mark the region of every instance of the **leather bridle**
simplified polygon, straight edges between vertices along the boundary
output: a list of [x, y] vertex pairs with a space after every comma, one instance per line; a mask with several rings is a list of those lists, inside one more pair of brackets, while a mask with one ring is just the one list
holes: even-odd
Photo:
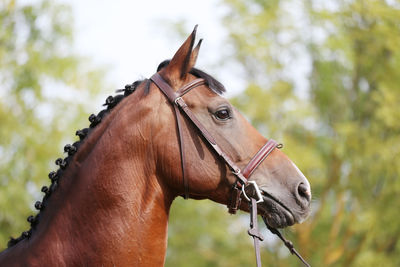
[[[241, 202], [241, 194], [249, 202], [250, 214], [250, 228], [247, 233], [253, 237], [256, 256], [257, 267], [261, 267], [261, 261], [259, 247], [259, 241], [263, 241], [263, 236], [259, 233], [257, 223], [257, 203], [263, 202], [260, 189], [255, 181], [248, 180], [257, 167], [262, 163], [275, 148], [281, 148], [282, 145], [271, 139], [258, 151], [248, 163], [242, 171], [221, 148], [212, 136], [194, 114], [185, 102], [182, 97], [191, 90], [202, 85], [206, 85], [206, 81], [202, 78], [198, 78], [192, 81], [175, 91], [171, 87], [157, 72], [149, 79], [154, 82], [167, 98], [174, 108], [176, 119], [179, 138], [182, 176], [184, 187], [184, 198], [187, 199], [190, 193], [188, 180], [185, 176], [185, 156], [184, 139], [181, 122], [181, 111], [185, 114], [187, 118], [197, 129], [211, 147], [225, 163], [236, 177], [237, 180], [232, 187], [232, 193], [227, 205], [229, 213], [235, 214], [239, 207]], [[275, 234], [276, 234], [283, 240], [290, 250], [292, 254], [296, 254], [305, 265], [309, 266], [294, 249], [290, 241], [285, 240], [276, 229], [271, 228], [267, 225], [268, 229]], [[251, 195], [247, 196], [248, 192], [251, 192]]]

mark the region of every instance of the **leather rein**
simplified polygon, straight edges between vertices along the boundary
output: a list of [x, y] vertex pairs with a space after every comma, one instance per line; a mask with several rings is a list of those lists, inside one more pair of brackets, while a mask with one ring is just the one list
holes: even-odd
[[[179, 138], [182, 177], [184, 186], [184, 198], [188, 200], [190, 192], [188, 179], [185, 176], [185, 169], [186, 165], [185, 160], [185, 148], [184, 137], [182, 131], [181, 112], [185, 114], [187, 118], [198, 130], [207, 142], [225, 163], [236, 177], [237, 180], [232, 187], [232, 191], [230, 199], [227, 206], [230, 214], [235, 214], [240, 206], [242, 193], [245, 199], [249, 202], [250, 214], [250, 228], [247, 233], [253, 237], [255, 250], [257, 267], [261, 267], [261, 262], [259, 245], [259, 241], [263, 241], [263, 236], [258, 232], [257, 215], [257, 203], [263, 202], [261, 192], [255, 181], [248, 180], [254, 171], [267, 157], [275, 148], [280, 148], [283, 146], [270, 138], [265, 145], [258, 151], [248, 163], [242, 171], [221, 148], [215, 140], [186, 104], [182, 97], [191, 90], [202, 85], [206, 85], [206, 80], [199, 78], [194, 80], [183, 86], [175, 92], [168, 83], [157, 73], [156, 73], [149, 79], [154, 82], [167, 98], [174, 108]], [[306, 266], [310, 266], [298, 253], [293, 247], [292, 242], [284, 239], [278, 230], [268, 226], [264, 217], [263, 218], [268, 229], [282, 240], [289, 249], [291, 253], [296, 255]]]

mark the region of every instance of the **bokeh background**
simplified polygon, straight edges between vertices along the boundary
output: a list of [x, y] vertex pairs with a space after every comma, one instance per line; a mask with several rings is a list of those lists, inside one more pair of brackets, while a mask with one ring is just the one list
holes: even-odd
[[[304, 257], [314, 266], [400, 266], [400, 179], [400, 1], [396, 0], [222, 0], [200, 1], [98, 1], [0, 0], [0, 250], [5, 249], [9, 236], [17, 236], [29, 227], [25, 217], [34, 213], [33, 202], [41, 198], [40, 187], [48, 182], [47, 173], [55, 168], [54, 159], [62, 155], [62, 145], [75, 141], [74, 130], [88, 126], [88, 114], [99, 111], [104, 100], [114, 90], [143, 77], [150, 77], [160, 61], [171, 57], [195, 24], [199, 24], [199, 36], [205, 39], [197, 66], [218, 77], [229, 90], [227, 96], [265, 136], [284, 142], [284, 152], [288, 154], [310, 180], [313, 192], [312, 214], [306, 222], [283, 230], [284, 235], [291, 239]], [[251, 240], [246, 233], [248, 218], [246, 214], [228, 215], [225, 207], [208, 201], [177, 200], [172, 205], [166, 266], [256, 266]], [[275, 237], [262, 228], [266, 240], [262, 245], [263, 266], [302, 266]]]

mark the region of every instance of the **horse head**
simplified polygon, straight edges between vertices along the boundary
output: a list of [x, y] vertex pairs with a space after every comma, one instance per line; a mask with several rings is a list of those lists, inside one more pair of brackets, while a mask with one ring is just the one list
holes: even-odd
[[[237, 177], [227, 165], [205, 140], [198, 128], [192, 123], [191, 118], [184, 114], [174, 112], [174, 103], [167, 98], [153, 82], [150, 89], [158, 91], [162, 100], [157, 111], [158, 120], [154, 125], [157, 136], [154, 140], [157, 157], [160, 163], [159, 174], [164, 177], [169, 189], [177, 195], [185, 195], [197, 199], [207, 198], [220, 203], [228, 205], [231, 200], [232, 189], [236, 184]], [[194, 68], [202, 40], [194, 48], [196, 28], [175, 54], [171, 60], [164, 62], [160, 65], [158, 74], [167, 82], [176, 94], [184, 86], [200, 78], [205, 79], [204, 84], [200, 85], [186, 93], [182, 97], [194, 116], [212, 137], [226, 155], [242, 170], [257, 152], [267, 141], [229, 102], [226, 98], [221, 96], [225, 89], [219, 82], [210, 76]], [[309, 215], [311, 195], [310, 185], [306, 178], [291, 160], [280, 150], [274, 149], [266, 160], [262, 162], [250, 177], [250, 181], [255, 181], [259, 188], [264, 201], [258, 205], [270, 227], [283, 227], [302, 222]], [[248, 211], [248, 204], [244, 201], [240, 207]], [[180, 126], [176, 127], [176, 120], [180, 120]], [[184, 159], [184, 167], [179, 167]], [[187, 187], [185, 193], [185, 182]]]

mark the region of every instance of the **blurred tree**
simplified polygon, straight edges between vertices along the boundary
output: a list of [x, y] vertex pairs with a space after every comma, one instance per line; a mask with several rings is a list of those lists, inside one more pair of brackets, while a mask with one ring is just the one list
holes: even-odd
[[61, 155], [63, 142], [75, 140], [72, 130], [86, 124], [82, 115], [88, 113], [80, 99], [86, 99], [97, 90], [102, 87], [100, 83], [101, 71], [91, 70], [89, 66], [83, 63], [87, 61], [71, 53], [72, 39], [72, 19], [70, 9], [66, 6], [46, 0], [37, 1], [23, 4], [13, 0], [6, 0], [0, 2], [0, 145], [0, 250], [5, 249], [9, 236], [19, 236], [22, 231], [28, 228], [26, 217], [32, 213], [34, 199], [39, 199], [40, 186], [48, 183], [47, 172], [55, 167], [53, 160]]
[[[242, 63], [248, 83], [246, 91], [235, 99], [235, 104], [250, 117], [254, 124], [268, 136], [281, 137], [287, 148], [286, 153], [292, 158], [311, 181], [314, 194], [313, 214], [307, 222], [291, 228], [297, 244], [301, 251], [314, 265], [335, 266], [400, 266], [400, 225], [396, 222], [400, 200], [396, 197], [400, 192], [400, 122], [400, 114], [397, 104], [400, 100], [400, 1], [357, 0], [339, 1], [258, 1], [225, 0], [231, 10], [224, 20], [235, 45], [234, 51], [237, 59]], [[281, 261], [280, 266], [294, 266], [296, 259], [290, 257]], [[309, 71], [308, 80], [299, 82], [297, 72]], [[280, 253], [276, 248], [272, 253]]]
[[169, 231], [169, 236], [166, 266], [239, 266], [250, 266], [255, 265], [254, 254], [251, 240], [247, 235], [246, 230], [243, 226], [243, 220], [248, 223], [248, 217], [232, 216], [227, 212], [227, 208], [207, 200], [202, 201], [194, 200], [184, 200], [180, 198], [173, 202], [170, 218]]
[[[397, 106], [400, 100], [400, 51], [400, 3], [395, 0], [298, 1], [290, 0], [224, 0], [229, 10], [225, 22], [234, 46], [232, 53], [241, 64], [248, 84], [246, 91], [232, 100], [265, 135], [283, 141], [287, 148], [285, 152], [292, 158], [311, 181], [314, 193], [313, 214], [307, 222], [291, 228], [285, 234], [294, 239], [296, 246], [313, 265], [340, 266], [400, 266], [400, 227], [397, 222], [400, 166], [400, 113]], [[40, 186], [46, 182], [46, 173], [54, 166], [52, 160], [60, 155], [62, 144], [73, 139], [72, 130], [86, 124], [81, 113], [88, 114], [76, 96], [83, 93], [79, 90], [101, 88], [99, 71], [90, 71], [81, 58], [69, 52], [72, 41], [72, 19], [68, 7], [45, 0], [23, 5], [11, 0], [0, 2], [0, 89], [0, 249], [4, 248], [9, 235], [17, 235], [27, 227], [26, 217], [32, 212], [33, 199], [37, 199]], [[250, 238], [245, 233], [248, 215], [229, 216], [223, 207], [204, 201], [184, 201], [179, 199], [172, 206], [167, 266], [250, 266], [255, 262]], [[273, 237], [267, 236], [262, 257], [265, 266], [292, 266], [301, 265]], [[307, 79], [300, 79], [298, 72], [309, 73]]]
[[[285, 232], [313, 266], [400, 266], [400, 227], [397, 217], [400, 201], [397, 196], [400, 192], [400, 114], [398, 106], [400, 102], [400, 1], [353, 0], [339, 1], [249, 0], [225, 0], [224, 4], [228, 7], [224, 22], [230, 33], [229, 44], [233, 42], [232, 55], [241, 65], [247, 85], [245, 92], [234, 98], [232, 103], [246, 114], [255, 126], [266, 135], [284, 142], [288, 156], [292, 158], [309, 179], [313, 190], [313, 213], [307, 222], [290, 228]], [[239, 216], [224, 216], [224, 211], [211, 203], [184, 203], [179, 199], [172, 207], [167, 266], [183, 266], [189, 262], [194, 266], [243, 266], [254, 265], [252, 249], [244, 231], [244, 220]], [[262, 257], [265, 266], [301, 266], [297, 259], [287, 253], [282, 244], [273, 240], [265, 245]]]

